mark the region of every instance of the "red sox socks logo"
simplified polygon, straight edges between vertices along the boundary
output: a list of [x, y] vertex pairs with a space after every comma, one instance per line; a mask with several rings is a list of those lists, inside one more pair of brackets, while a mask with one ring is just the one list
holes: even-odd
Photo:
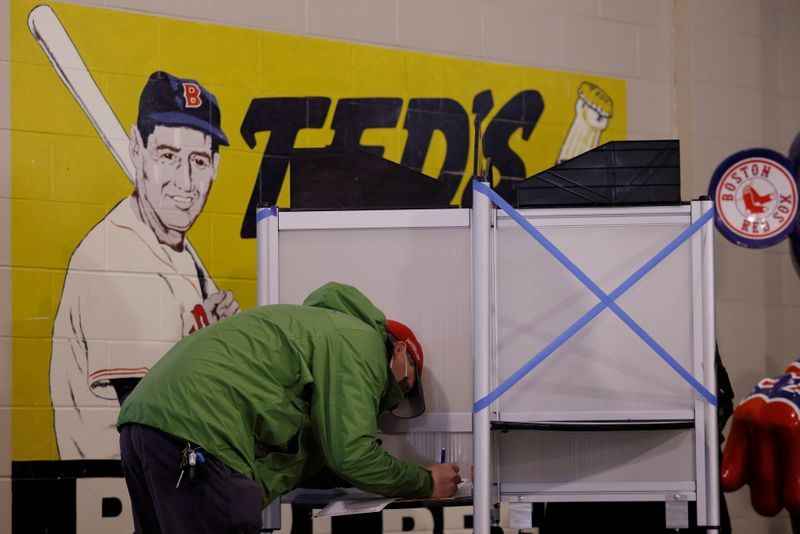
[[183, 82], [183, 95], [186, 108], [198, 108], [202, 106], [203, 102], [201, 96], [201, 91], [198, 84], [190, 82]]
[[765, 149], [754, 149], [740, 152], [726, 159], [716, 170], [708, 193], [714, 198], [717, 209], [716, 226], [732, 242], [749, 247], [763, 247], [772, 245], [783, 239], [792, 231], [798, 210], [797, 189], [791, 162], [779, 153]]

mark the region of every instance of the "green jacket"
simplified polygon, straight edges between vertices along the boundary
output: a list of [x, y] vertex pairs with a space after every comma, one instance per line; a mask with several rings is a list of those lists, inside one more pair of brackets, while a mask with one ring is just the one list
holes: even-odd
[[403, 396], [388, 366], [384, 341], [385, 315], [355, 288], [330, 282], [309, 295], [303, 305], [268, 305], [242, 312], [183, 338], [150, 370], [124, 402], [116, 425], [140, 422], [196, 444], [232, 468], [258, 481], [262, 485], [265, 504], [318, 474], [325, 466], [344, 480], [364, 490], [388, 496], [429, 497], [434, 487], [429, 471], [400, 460], [386, 453], [375, 440], [378, 413], [396, 406]]

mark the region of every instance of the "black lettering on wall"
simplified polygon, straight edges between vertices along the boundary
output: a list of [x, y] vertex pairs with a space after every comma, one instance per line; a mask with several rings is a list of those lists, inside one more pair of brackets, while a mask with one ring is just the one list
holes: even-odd
[[509, 139], [518, 129], [522, 129], [522, 138], [528, 140], [544, 110], [544, 104], [541, 94], [534, 90], [525, 90], [512, 97], [498, 112], [486, 128], [483, 143], [484, 155], [492, 158], [492, 165], [498, 169], [502, 176], [500, 181], [494, 190], [513, 205], [515, 201], [514, 195], [513, 180], [520, 180], [526, 177], [524, 161], [509, 147]]
[[446, 155], [438, 179], [449, 185], [451, 193], [456, 194], [466, 166], [469, 148], [469, 122], [467, 114], [463, 107], [453, 99], [445, 98], [416, 98], [410, 100], [404, 127], [409, 133], [401, 161], [402, 165], [421, 172], [435, 131], [439, 130], [444, 136], [446, 141]]
[[366, 151], [383, 157], [384, 146], [367, 146], [361, 145], [361, 136], [365, 130], [375, 128], [394, 128], [397, 124], [402, 106], [402, 98], [345, 98], [339, 100], [332, 121], [331, 127], [334, 131], [334, 137], [330, 147], [351, 147], [362, 146]]
[[493, 95], [491, 90], [485, 90], [475, 95], [473, 99], [472, 112], [477, 118], [478, 120], [482, 122], [494, 106]]
[[[254, 98], [245, 116], [240, 129], [241, 135], [251, 149], [256, 145], [255, 133], [270, 132], [250, 199], [243, 218], [241, 238], [255, 238], [255, 210], [258, 205], [275, 205], [287, 174], [290, 154], [300, 131], [305, 128], [320, 128], [324, 125], [332, 100], [326, 97]], [[468, 164], [471, 127], [469, 117], [461, 104], [451, 98], [415, 98], [410, 100], [407, 114], [403, 126], [409, 133], [400, 164], [421, 172], [435, 132], [440, 131], [446, 140], [445, 158], [437, 178], [447, 184], [455, 197]], [[495, 190], [509, 201], [514, 202], [514, 181], [524, 179], [526, 175], [524, 162], [509, 146], [510, 137], [521, 128], [523, 140], [529, 139], [544, 110], [544, 103], [540, 93], [534, 90], [521, 91], [509, 100], [485, 127], [481, 126], [494, 106], [492, 90], [484, 90], [473, 97], [472, 114], [484, 133], [481, 139], [482, 158], [491, 158], [493, 167], [501, 173], [501, 179]], [[396, 128], [403, 103], [402, 98], [345, 98], [338, 101], [331, 123], [334, 136], [330, 146], [344, 148], [361, 147], [372, 154], [383, 156], [385, 147], [360, 144], [363, 133], [372, 128]], [[461, 196], [461, 207], [471, 207], [472, 191], [468, 184]]]
[[255, 213], [256, 207], [263, 204], [275, 205], [285, 177], [289, 162], [289, 152], [294, 146], [299, 130], [306, 128], [321, 128], [324, 124], [331, 101], [328, 97], [290, 97], [286, 98], [267, 98], [253, 99], [243, 120], [240, 130], [242, 137], [251, 149], [256, 145], [255, 133], [266, 131], [271, 133], [264, 151], [261, 164], [249, 202], [243, 218], [241, 238], [255, 238], [256, 234]]

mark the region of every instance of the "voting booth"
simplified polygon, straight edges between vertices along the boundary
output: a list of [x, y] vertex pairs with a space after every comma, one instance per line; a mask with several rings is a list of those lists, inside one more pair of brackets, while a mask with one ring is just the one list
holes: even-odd
[[437, 462], [442, 447], [467, 477], [474, 465], [474, 531], [488, 533], [493, 506], [499, 502], [660, 501], [669, 507], [697, 501], [697, 525], [718, 526], [718, 456], [714, 363], [712, 202], [665, 205], [515, 209], [484, 183], [475, 182], [472, 208], [279, 210], [269, 207], [258, 210], [258, 304], [300, 303], [312, 290], [330, 280], [358, 286], [386, 315], [412, 326], [426, 352], [424, 383], [427, 412], [416, 419], [402, 420], [386, 414], [378, 421], [384, 446], [395, 456], [424, 465]]
[[686, 501], [697, 501], [697, 525], [718, 525], [718, 457], [713, 319], [713, 250], [710, 202], [693, 202], [687, 205], [533, 210], [491, 210], [488, 233], [490, 284], [485, 305], [478, 297], [475, 306], [488, 308], [488, 391], [476, 391], [475, 415], [485, 412], [491, 431], [485, 432], [485, 424], [475, 424], [477, 458], [486, 441], [493, 475], [485, 480], [489, 502], [662, 501], [668, 509], [685, 510]]

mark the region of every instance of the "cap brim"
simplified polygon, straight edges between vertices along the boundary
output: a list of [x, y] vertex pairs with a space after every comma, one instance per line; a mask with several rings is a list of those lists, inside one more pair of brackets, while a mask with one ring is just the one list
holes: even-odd
[[409, 391], [403, 399], [390, 413], [395, 417], [405, 419], [417, 417], [425, 412], [425, 405], [423, 387], [417, 367], [414, 366], [416, 377], [415, 385], [413, 389]]
[[173, 126], [184, 126], [193, 128], [209, 134], [217, 140], [220, 145], [226, 146], [230, 145], [228, 139], [222, 130], [211, 125], [208, 121], [204, 121], [194, 116], [184, 113], [172, 112], [153, 113], [148, 115], [148, 118], [158, 123]]

